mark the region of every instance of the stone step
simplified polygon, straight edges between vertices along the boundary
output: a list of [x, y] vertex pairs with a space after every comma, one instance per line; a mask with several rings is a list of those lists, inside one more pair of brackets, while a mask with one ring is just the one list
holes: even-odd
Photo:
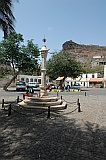
[[52, 101], [48, 102], [39, 102], [35, 101], [37, 102], [29, 100], [25, 100], [17, 104], [22, 105], [25, 103], [26, 105], [33, 106], [40, 106], [45, 107], [58, 105], [62, 104], [62, 100], [60, 98], [58, 101], [50, 102]]
[[38, 97], [29, 97], [26, 99], [36, 102], [52, 102], [60, 100], [59, 99], [58, 97], [46, 97], [42, 98]]
[[66, 102], [62, 102], [62, 104], [61, 105], [51, 106], [50, 107], [51, 110], [62, 110], [67, 108], [67, 106]]
[[[48, 106], [44, 107], [46, 106], [43, 107], [41, 106], [29, 105], [25, 103], [24, 102], [23, 100], [22, 102], [18, 103], [20, 107], [24, 108], [25, 109], [38, 109], [38, 108], [42, 109], [40, 108], [44, 109], [48, 109]], [[67, 108], [67, 106], [66, 102], [61, 102], [63, 103], [58, 105], [52, 106], [51, 104], [50, 109], [51, 110], [62, 110]]]

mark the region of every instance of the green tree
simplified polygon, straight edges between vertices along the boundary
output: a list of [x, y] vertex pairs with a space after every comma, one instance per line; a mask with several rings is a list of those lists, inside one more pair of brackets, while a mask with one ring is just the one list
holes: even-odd
[[23, 73], [32, 74], [38, 70], [39, 70], [39, 63], [38, 65], [39, 55], [40, 55], [39, 52], [38, 45], [35, 45], [33, 42], [33, 40], [28, 40], [27, 43], [26, 47], [25, 45], [22, 45], [21, 49], [20, 50], [20, 56], [16, 57], [19, 59], [17, 61], [19, 62], [16, 64], [16, 68], [17, 68], [23, 72]]
[[11, 34], [9, 34], [8, 38], [1, 41], [0, 46], [0, 59], [1, 63], [7, 64], [7, 63], [12, 66], [13, 70], [14, 75], [15, 74], [16, 68], [15, 69], [17, 61], [17, 57], [20, 57], [20, 54], [21, 44], [24, 40], [21, 34], [16, 34], [15, 32], [11, 32]]
[[34, 44], [32, 40], [29, 40], [28, 39], [26, 47], [24, 44], [23, 46], [23, 38], [21, 34], [16, 34], [15, 32], [11, 32], [8, 36], [7, 39], [2, 40], [0, 44], [0, 62], [6, 64], [8, 63], [13, 69], [13, 77], [11, 81], [6, 84], [5, 88], [11, 84], [11, 83], [17, 76], [21, 71], [28, 72], [32, 72], [38, 68], [38, 64], [39, 52], [38, 46]]
[[[4, 38], [7, 38], [7, 35], [12, 31], [14, 31], [14, 26], [15, 18], [12, 11], [13, 5], [13, 0], [0, 0], [0, 28], [3, 30], [4, 34]], [[19, 1], [17, 0], [16, 0], [17, 2]]]
[[47, 74], [51, 79], [55, 79], [60, 76], [60, 77], [64, 77], [64, 80], [66, 77], [70, 77], [75, 78], [81, 74], [82, 72], [82, 67], [81, 63], [77, 61], [71, 57], [70, 53], [66, 52], [61, 52], [57, 54], [52, 56], [47, 62]]

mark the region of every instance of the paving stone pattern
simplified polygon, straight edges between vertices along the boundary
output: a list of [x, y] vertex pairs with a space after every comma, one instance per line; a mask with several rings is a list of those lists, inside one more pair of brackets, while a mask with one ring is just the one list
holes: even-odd
[[[12, 108], [12, 112], [11, 116], [6, 115], [8, 111], [0, 110], [0, 160], [106, 160], [106, 99], [105, 95], [100, 96], [100, 95], [95, 96], [73, 95], [64, 95], [63, 98], [68, 103], [67, 109], [63, 111], [51, 111], [50, 118], [46, 118], [48, 113], [47, 110], [25, 110], [21, 109], [16, 106]], [[78, 97], [81, 105], [81, 112], [78, 112], [77, 105], [77, 101]], [[9, 99], [9, 97], [6, 98]]]

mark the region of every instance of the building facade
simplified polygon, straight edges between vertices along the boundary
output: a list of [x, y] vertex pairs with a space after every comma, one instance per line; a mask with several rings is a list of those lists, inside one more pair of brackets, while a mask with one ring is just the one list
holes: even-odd
[[[39, 82], [37, 83], [41, 84], [41, 76], [37, 76], [25, 75], [18, 75], [17, 77], [17, 81], [23, 81], [27, 84], [29, 82]], [[46, 77], [46, 83], [48, 84], [50, 81], [49, 77]]]
[[70, 85], [70, 87], [75, 83], [79, 83], [81, 87], [88, 87], [86, 88], [91, 87], [99, 87], [100, 88], [103, 84], [103, 76], [102, 78], [101, 74], [97, 73], [90, 73], [86, 74], [83, 74], [77, 78], [75, 79], [71, 79], [73, 78], [67, 77], [65, 80], [65, 86]]

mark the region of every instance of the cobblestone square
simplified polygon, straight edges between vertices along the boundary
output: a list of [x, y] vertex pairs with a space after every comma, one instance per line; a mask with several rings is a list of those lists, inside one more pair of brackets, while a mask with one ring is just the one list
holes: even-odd
[[[106, 96], [104, 93], [103, 95], [97, 94], [91, 95], [87, 93], [87, 95], [77, 93], [76, 95], [67, 93], [62, 95], [63, 100], [67, 101], [67, 109], [60, 111], [52, 111], [49, 118], [47, 118], [47, 110], [23, 110], [16, 106], [13, 108], [11, 116], [8, 116], [6, 111], [2, 109], [0, 111], [0, 160], [105, 160], [106, 158]], [[78, 112], [77, 105], [77, 101], [78, 97], [80, 102], [81, 108], [81, 112]], [[7, 95], [4, 99], [10, 99]], [[14, 100], [14, 96], [11, 96], [11, 100]], [[1, 100], [3, 97], [2, 93]]]

